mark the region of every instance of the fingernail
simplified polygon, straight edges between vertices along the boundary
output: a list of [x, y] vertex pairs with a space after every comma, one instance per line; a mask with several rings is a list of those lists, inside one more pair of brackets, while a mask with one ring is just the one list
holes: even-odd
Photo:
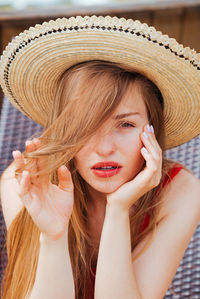
[[62, 171], [66, 170], [66, 166], [65, 165], [61, 165], [63, 166], [60, 166], [60, 168]]
[[142, 147], [142, 151], [145, 153], [148, 153], [147, 149], [144, 147]]
[[152, 125], [150, 127], [152, 133], [154, 133], [154, 129]]
[[148, 136], [146, 132], [143, 132], [143, 136], [146, 138], [148, 138]]
[[16, 151], [12, 151], [13, 158], [17, 157], [17, 154], [20, 153], [18, 150], [14, 150]]
[[23, 171], [22, 174], [22, 178], [24, 179], [27, 173], [27, 171]]
[[152, 132], [151, 127], [148, 123], [147, 125], [147, 130], [151, 133]]
[[31, 144], [31, 141], [30, 140], [26, 140], [25, 143], [26, 147], [27, 146]]
[[30, 173], [28, 172], [30, 171], [25, 170], [23, 170], [22, 175], [23, 178]]
[[17, 151], [12, 151], [12, 155], [14, 156], [15, 155]]

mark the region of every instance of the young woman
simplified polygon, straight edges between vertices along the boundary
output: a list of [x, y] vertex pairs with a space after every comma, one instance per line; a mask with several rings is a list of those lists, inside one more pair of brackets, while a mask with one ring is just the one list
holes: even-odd
[[[13, 152], [14, 161], [3, 173], [1, 181], [1, 198], [7, 230], [8, 265], [5, 272], [1, 298], [99, 298], [163, 298], [174, 276], [190, 240], [200, 220], [200, 181], [180, 164], [165, 159], [163, 150], [182, 143], [199, 134], [199, 84], [200, 78], [197, 58], [194, 51], [179, 54], [180, 49], [166, 44], [166, 37], [156, 36], [154, 29], [138, 22], [92, 16], [92, 17], [63, 19], [37, 26], [24, 33], [8, 46], [1, 60], [1, 84], [7, 96], [21, 111], [45, 127], [42, 135], [26, 142], [26, 150], [23, 154], [17, 150]], [[183, 69], [185, 80], [181, 81]]]

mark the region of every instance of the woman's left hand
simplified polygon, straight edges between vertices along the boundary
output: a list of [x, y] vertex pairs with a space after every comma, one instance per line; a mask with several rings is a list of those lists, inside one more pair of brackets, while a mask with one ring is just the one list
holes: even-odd
[[130, 181], [126, 183], [121, 186], [115, 191], [107, 196], [107, 204], [116, 206], [116, 205], [120, 208], [124, 210], [128, 210], [139, 198], [159, 184], [161, 178], [162, 168], [162, 151], [155, 137], [154, 133], [149, 130], [147, 124], [140, 136], [140, 137], [144, 145], [145, 146], [141, 149], [141, 153], [144, 158], [146, 162], [145, 168], [141, 171]]

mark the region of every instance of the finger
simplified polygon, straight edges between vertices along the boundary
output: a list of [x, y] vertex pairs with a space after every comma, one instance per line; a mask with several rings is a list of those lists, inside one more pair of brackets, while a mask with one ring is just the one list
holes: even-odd
[[144, 128], [144, 132], [146, 132], [149, 137], [150, 142], [151, 142], [159, 152], [160, 148], [160, 147], [158, 143], [154, 133], [154, 129], [152, 125], [150, 126], [148, 123]]
[[144, 131], [141, 135], [141, 139], [145, 147], [150, 154], [151, 152], [151, 154], [155, 160], [159, 160], [161, 155], [161, 150], [159, 150], [159, 149], [152, 140], [151, 136], [146, 132]]
[[[32, 142], [34, 149], [35, 150], [36, 150], [41, 146], [41, 142], [38, 138], [34, 138], [32, 141]], [[38, 162], [39, 158], [35, 158], [34, 160], [35, 162], [36, 170], [39, 170], [39, 165]], [[45, 165], [41, 165], [41, 168], [40, 169], [44, 169]]]
[[16, 170], [20, 169], [19, 170], [24, 168], [25, 165], [24, 162], [23, 156], [21, 152], [17, 150], [12, 152], [12, 154], [14, 159], [15, 175], [16, 180], [17, 178], [18, 183], [20, 183], [21, 177], [21, 173], [20, 173]]
[[[46, 157], [41, 157], [39, 158], [33, 158], [30, 164], [29, 169], [31, 172], [31, 182], [36, 185], [42, 185], [45, 187], [47, 187], [49, 182], [49, 177], [46, 175], [36, 175], [37, 172], [40, 171], [44, 170], [46, 167]], [[28, 152], [32, 152], [36, 150], [41, 146], [41, 141], [37, 138], [32, 139], [34, 140], [27, 140], [26, 143], [26, 148]]]
[[[40, 140], [36, 138], [32, 139], [34, 140], [27, 140], [26, 143], [26, 151], [28, 152], [32, 152], [38, 149], [41, 144]], [[36, 178], [38, 177], [33, 175], [38, 171], [38, 167], [37, 163], [38, 158], [33, 158], [28, 168], [30, 170], [31, 170], [32, 177]]]
[[156, 148], [151, 139], [150, 135], [146, 132], [144, 131], [141, 135], [141, 139], [144, 145], [144, 146], [147, 150], [147, 151], [153, 155], [153, 157], [157, 157], [158, 156], [158, 152]]
[[146, 126], [145, 124], [144, 130], [145, 130], [150, 133], [153, 134], [154, 134], [154, 129], [152, 125], [148, 124]]
[[26, 152], [31, 152], [35, 150], [35, 146], [32, 140], [26, 140], [25, 144], [25, 148]]
[[67, 167], [64, 165], [63, 165], [57, 169], [59, 170], [57, 171], [58, 175], [59, 185], [58, 183], [59, 188], [65, 191], [73, 191], [73, 184], [71, 174]]
[[22, 176], [19, 188], [19, 190], [18, 194], [23, 201], [24, 196], [29, 192], [30, 184], [30, 175], [29, 171], [25, 170], [22, 172]]
[[141, 150], [141, 153], [146, 161], [146, 167], [145, 171], [146, 179], [147, 179], [152, 181], [152, 186], [154, 187], [158, 185], [160, 181], [161, 175], [162, 164], [162, 160], [158, 161], [154, 160], [152, 156], [144, 146]]
[[[42, 156], [40, 157], [36, 159], [35, 158], [36, 168], [37, 166], [36, 170], [38, 171], [41, 171], [45, 169], [47, 165], [47, 158]], [[41, 181], [39, 182], [45, 186], [47, 186], [49, 182], [49, 178], [48, 175], [44, 174], [45, 175], [39, 175], [37, 178]], [[41, 148], [42, 143], [41, 142], [38, 138], [34, 138], [33, 141], [34, 147], [35, 145], [35, 150], [37, 150], [40, 146]]]
[[44, 170], [46, 168], [47, 164], [47, 158], [44, 156], [40, 156], [42, 157], [37, 158], [37, 166], [38, 170]]
[[154, 169], [152, 170], [160, 169], [162, 165], [162, 156], [156, 155], [156, 157], [153, 156], [151, 152], [148, 148], [143, 147], [141, 150], [141, 152], [146, 161], [148, 167]]
[[37, 149], [41, 146], [41, 141], [37, 138], [32, 139], [34, 140], [27, 140], [25, 143], [26, 147], [26, 151], [29, 152], [35, 151]]
[[32, 217], [32, 218], [37, 215], [37, 212], [39, 208], [40, 204], [37, 197], [30, 189], [31, 186], [30, 173], [26, 170], [22, 172], [22, 178], [18, 195], [19, 195], [24, 205], [29, 213]]
[[[144, 158], [146, 162], [146, 168], [144, 169], [148, 169], [148, 170], [152, 168], [154, 168], [150, 166], [152, 166], [151, 160], [152, 162], [152, 158], [151, 155], [148, 150], [144, 147], [142, 147], [141, 152], [141, 153]], [[150, 176], [150, 173], [149, 174]]]
[[41, 141], [39, 139], [35, 138], [32, 140], [28, 140], [25, 142], [26, 148], [26, 152], [32, 152], [36, 150], [40, 147], [41, 143]]
[[148, 137], [151, 143], [155, 145], [156, 137], [155, 139], [155, 134], [153, 132], [151, 127], [149, 127], [151, 126], [147, 124], [144, 128], [143, 132], [145, 132], [145, 133]]
[[[47, 163], [46, 161], [46, 157], [41, 157], [37, 159], [37, 170], [40, 171], [44, 171], [46, 168]], [[40, 184], [44, 186], [44, 187], [48, 187], [49, 181], [49, 175], [44, 173], [45, 174], [39, 174], [37, 178], [39, 180]]]
[[38, 149], [42, 144], [40, 139], [36, 138], [35, 139], [34, 137], [33, 142], [35, 146], [35, 149]]
[[24, 161], [22, 153], [18, 150], [14, 151], [12, 153], [14, 159], [16, 170], [20, 168], [24, 167]]

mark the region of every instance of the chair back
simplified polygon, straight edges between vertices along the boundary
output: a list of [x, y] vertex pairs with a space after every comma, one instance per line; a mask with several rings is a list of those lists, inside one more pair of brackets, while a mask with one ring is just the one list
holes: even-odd
[[[37, 124], [29, 119], [21, 113], [5, 98], [4, 100], [0, 118], [0, 175], [13, 159], [12, 156], [12, 151], [18, 149], [21, 151], [25, 151], [25, 141], [34, 134], [40, 132], [42, 128]], [[165, 299], [181, 299], [185, 298], [200, 299], [200, 225], [198, 225], [197, 229], [192, 237], [187, 249], [174, 278], [164, 298]], [[166, 157], [180, 162], [190, 169], [200, 179], [200, 135], [187, 143], [172, 149], [166, 151]], [[2, 279], [2, 274], [7, 262], [5, 246], [6, 235], [5, 224], [1, 208], [0, 211], [0, 252], [2, 252], [4, 257], [0, 265], [0, 279]]]

